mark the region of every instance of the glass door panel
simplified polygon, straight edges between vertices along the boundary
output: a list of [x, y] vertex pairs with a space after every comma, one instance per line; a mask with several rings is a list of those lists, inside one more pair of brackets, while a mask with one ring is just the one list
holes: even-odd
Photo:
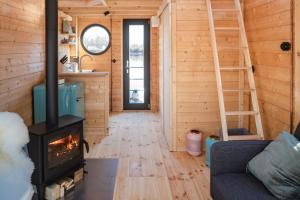
[[125, 63], [124, 70], [124, 110], [133, 110], [148, 109], [150, 101], [149, 74], [150, 54], [149, 56], [150, 48], [150, 28], [148, 20], [124, 20], [124, 63]]

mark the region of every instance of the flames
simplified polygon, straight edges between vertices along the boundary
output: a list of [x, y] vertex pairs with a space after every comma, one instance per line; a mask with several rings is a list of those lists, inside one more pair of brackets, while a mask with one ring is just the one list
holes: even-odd
[[64, 148], [69, 151], [73, 150], [75, 148], [79, 147], [79, 139], [78, 135], [77, 137], [70, 134], [70, 135], [67, 136], [67, 137], [59, 139], [50, 143], [49, 142], [49, 146], [55, 147], [53, 146], [59, 146]]
[[78, 147], [79, 146], [79, 142], [78, 138], [77, 140], [71, 135], [69, 135], [68, 138], [69, 142], [67, 144], [67, 149], [72, 150], [74, 148]]
[[53, 142], [49, 143], [49, 145], [58, 145], [66, 143], [65, 142], [65, 138], [63, 138], [58, 140], [57, 140]]

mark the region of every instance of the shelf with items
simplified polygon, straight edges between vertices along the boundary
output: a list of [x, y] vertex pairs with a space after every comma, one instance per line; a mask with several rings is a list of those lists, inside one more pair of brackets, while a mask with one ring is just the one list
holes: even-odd
[[71, 46], [76, 46], [76, 43], [60, 43], [60, 45]]
[[63, 32], [60, 34], [66, 36], [71, 37], [76, 37], [76, 33], [66, 33]]
[[65, 45], [76, 46], [76, 37], [69, 37], [67, 38], [65, 37], [61, 40], [60, 45]]

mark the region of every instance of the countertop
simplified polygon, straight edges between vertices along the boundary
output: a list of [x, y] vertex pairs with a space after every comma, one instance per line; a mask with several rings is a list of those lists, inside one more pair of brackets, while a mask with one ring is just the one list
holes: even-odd
[[65, 72], [58, 74], [61, 76], [83, 76], [81, 77], [89, 76], [104, 77], [110, 74], [108, 73], [110, 72]]

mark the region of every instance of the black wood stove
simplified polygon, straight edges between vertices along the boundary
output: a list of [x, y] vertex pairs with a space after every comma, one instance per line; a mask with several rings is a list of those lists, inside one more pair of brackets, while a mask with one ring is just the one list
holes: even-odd
[[45, 0], [46, 15], [46, 122], [34, 125], [29, 127], [30, 141], [28, 145], [29, 155], [34, 163], [35, 167], [32, 177], [32, 183], [36, 186], [38, 199], [44, 199], [45, 186], [51, 184], [60, 178], [66, 176], [83, 167], [84, 163], [84, 159], [83, 146], [84, 142], [83, 137], [83, 119], [75, 116], [68, 116], [58, 117], [58, 68], [57, 64], [58, 60], [58, 4], [57, 0]]
[[30, 157], [34, 163], [35, 167], [32, 177], [32, 182], [35, 186], [37, 190], [39, 199], [44, 199], [44, 194], [45, 186], [52, 184], [60, 178], [70, 175], [71, 176], [74, 172], [83, 167], [84, 163], [83, 140], [83, 119], [78, 117], [68, 115], [60, 118], [57, 126], [53, 127], [49, 127], [46, 123], [42, 123], [34, 125], [29, 128], [30, 136], [30, 142], [28, 145], [28, 149]]

